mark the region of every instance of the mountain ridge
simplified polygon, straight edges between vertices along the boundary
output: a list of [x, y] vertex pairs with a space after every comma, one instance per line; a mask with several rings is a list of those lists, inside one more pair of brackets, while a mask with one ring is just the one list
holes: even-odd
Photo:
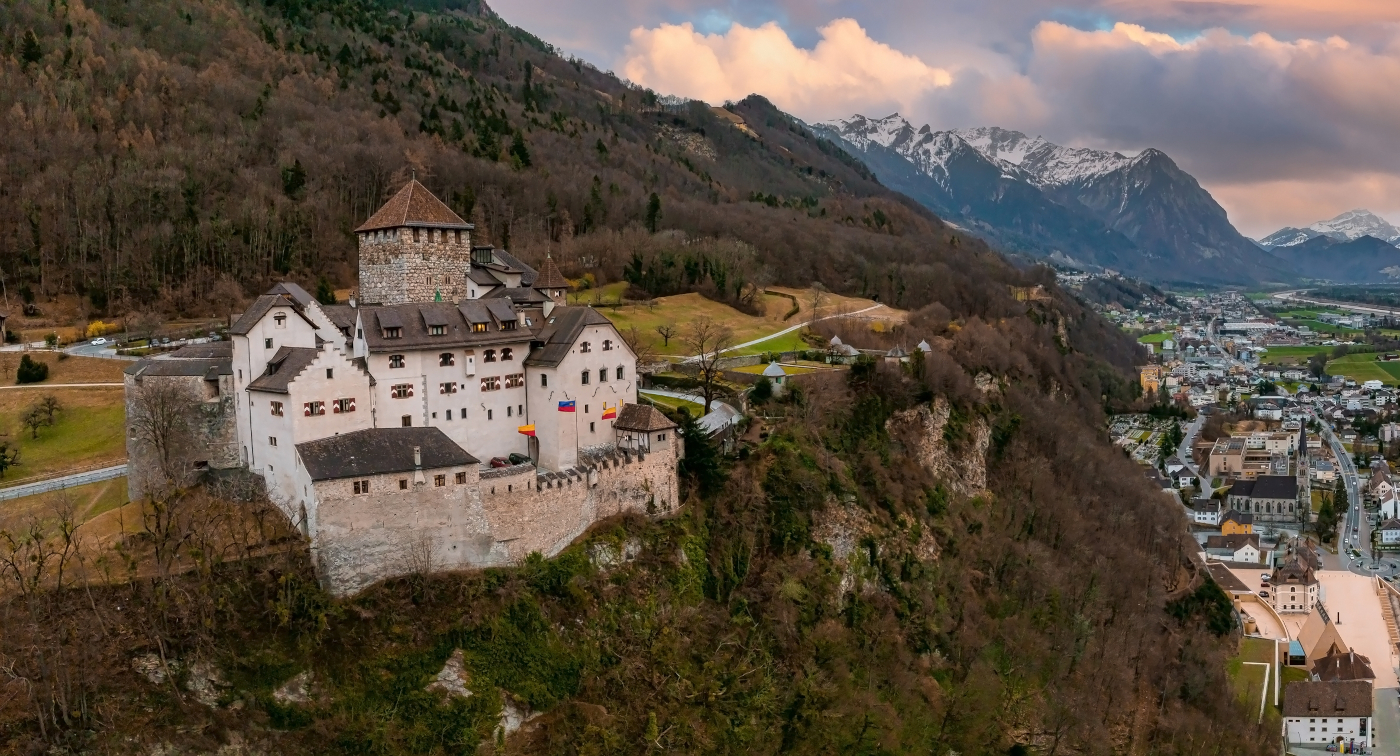
[[1267, 249], [1298, 245], [1319, 237], [1326, 237], [1339, 241], [1352, 241], [1367, 235], [1400, 247], [1400, 229], [1379, 216], [1366, 209], [1353, 209], [1328, 220], [1317, 222], [1305, 228], [1285, 227], [1261, 239], [1256, 243]]
[[[814, 125], [814, 129], [861, 155], [884, 183], [926, 204], [937, 213], [1017, 252], [1090, 269], [1109, 268], [1163, 282], [1250, 283], [1262, 280], [1287, 280], [1292, 274], [1235, 229], [1222, 206], [1163, 151], [1149, 147], [1133, 157], [1110, 151], [1058, 145], [1045, 139], [998, 127], [935, 131], [928, 125], [917, 128], [897, 113], [876, 120], [858, 115]], [[895, 160], [904, 160], [915, 172], [899, 169]]]

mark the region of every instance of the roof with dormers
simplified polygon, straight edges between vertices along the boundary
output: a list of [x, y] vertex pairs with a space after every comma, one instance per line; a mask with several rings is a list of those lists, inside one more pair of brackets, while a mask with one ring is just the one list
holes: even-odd
[[403, 227], [418, 227], [464, 229], [469, 230], [475, 227], [465, 221], [415, 179], [411, 180], [392, 197], [362, 225], [356, 229], [356, 233]]

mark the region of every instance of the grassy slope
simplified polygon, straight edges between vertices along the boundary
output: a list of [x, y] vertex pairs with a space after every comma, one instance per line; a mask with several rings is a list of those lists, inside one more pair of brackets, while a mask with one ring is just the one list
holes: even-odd
[[1378, 354], [1373, 353], [1349, 354], [1339, 359], [1330, 361], [1327, 365], [1328, 374], [1342, 375], [1357, 381], [1380, 380], [1389, 385], [1400, 384], [1400, 366], [1395, 363], [1381, 363], [1377, 361]]
[[[93, 389], [17, 389], [0, 391], [0, 436], [21, 449], [21, 464], [7, 472], [5, 483], [24, 478], [53, 474], [72, 469], [79, 469], [103, 462], [120, 463], [125, 457], [123, 390], [118, 387]], [[55, 395], [63, 408], [57, 413], [54, 426], [39, 428], [37, 440], [28, 428], [22, 426], [20, 420], [36, 402], [46, 395]]]

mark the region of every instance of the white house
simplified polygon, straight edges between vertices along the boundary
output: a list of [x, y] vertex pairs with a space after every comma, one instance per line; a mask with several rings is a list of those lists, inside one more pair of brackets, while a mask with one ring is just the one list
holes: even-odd
[[1386, 520], [1379, 526], [1380, 536], [1380, 542], [1382, 546], [1400, 547], [1400, 519], [1391, 518]]
[[1258, 533], [1210, 536], [1206, 539], [1205, 550], [1208, 555], [1217, 557], [1229, 561], [1254, 564], [1261, 563], [1261, 552]]
[[1328, 682], [1314, 681], [1289, 682], [1284, 690], [1283, 713], [1288, 744], [1320, 746], [1332, 745], [1353, 747], [1359, 746], [1369, 751], [1374, 741], [1372, 683], [1362, 680]]

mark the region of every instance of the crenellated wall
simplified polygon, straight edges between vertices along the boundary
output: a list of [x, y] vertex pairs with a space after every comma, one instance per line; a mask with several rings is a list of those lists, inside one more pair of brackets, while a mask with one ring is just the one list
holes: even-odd
[[[553, 557], [599, 520], [623, 513], [664, 514], [677, 508], [676, 446], [670, 445], [647, 455], [605, 446], [580, 455], [579, 466], [562, 473], [542, 473], [529, 464], [497, 469], [423, 470], [421, 483], [412, 473], [370, 477], [370, 494], [354, 494], [352, 480], [300, 482], [312, 488], [314, 505], [308, 517], [317, 569], [326, 588], [338, 596], [356, 593], [382, 580], [422, 571], [449, 571], [521, 563], [532, 551]], [[445, 487], [434, 486], [433, 474], [448, 475]], [[467, 483], [455, 484], [457, 472], [467, 472]]]
[[400, 228], [359, 234], [359, 297], [363, 303], [388, 305], [415, 302], [434, 302], [440, 293], [441, 301], [455, 302], [467, 297], [471, 252], [470, 233], [466, 231]]

